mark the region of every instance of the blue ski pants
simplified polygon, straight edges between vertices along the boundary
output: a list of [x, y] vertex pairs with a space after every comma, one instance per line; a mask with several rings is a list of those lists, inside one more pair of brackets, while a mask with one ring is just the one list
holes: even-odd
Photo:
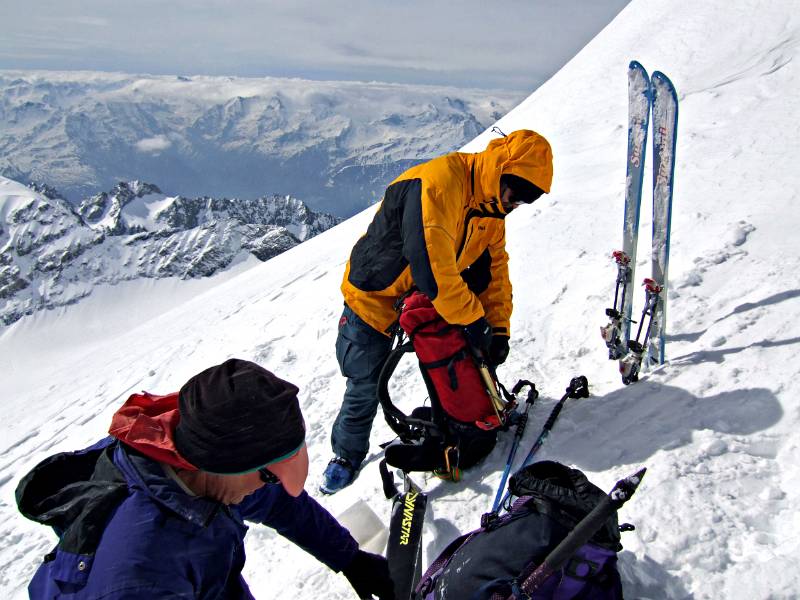
[[347, 379], [343, 401], [338, 415], [332, 428], [331, 443], [333, 451], [336, 455], [345, 459], [358, 468], [366, 456], [369, 448], [369, 440], [372, 424], [377, 412], [379, 402], [377, 398], [377, 383], [381, 367], [391, 348], [391, 339], [368, 325], [345, 304], [339, 324], [336, 346], [336, 356], [342, 373]]

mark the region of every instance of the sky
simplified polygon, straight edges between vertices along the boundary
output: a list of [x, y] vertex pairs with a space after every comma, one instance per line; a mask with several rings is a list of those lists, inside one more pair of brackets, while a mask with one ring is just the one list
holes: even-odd
[[629, 0], [505, 0], [489, 3], [484, 0], [436, 1], [341, 0], [333, 3], [320, 0], [192, 0], [111, 2], [98, 0], [2, 0], [0, 11], [3, 34], [0, 38], [0, 69], [92, 70], [158, 74], [300, 77], [309, 79], [379, 81], [532, 91], [558, 70], [623, 8]]

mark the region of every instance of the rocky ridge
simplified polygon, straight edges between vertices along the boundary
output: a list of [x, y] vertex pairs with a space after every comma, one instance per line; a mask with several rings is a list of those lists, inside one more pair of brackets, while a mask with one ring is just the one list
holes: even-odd
[[0, 322], [7, 325], [37, 311], [71, 304], [89, 295], [96, 286], [138, 278], [178, 277], [184, 279], [210, 276], [244, 260], [251, 254], [263, 262], [339, 223], [338, 217], [312, 211], [301, 201], [293, 197], [276, 195], [247, 200], [208, 197], [190, 198], [164, 195], [157, 186], [137, 181], [119, 183], [112, 190], [85, 199], [76, 207], [61, 198], [53, 187], [38, 185], [31, 188], [0, 176]]

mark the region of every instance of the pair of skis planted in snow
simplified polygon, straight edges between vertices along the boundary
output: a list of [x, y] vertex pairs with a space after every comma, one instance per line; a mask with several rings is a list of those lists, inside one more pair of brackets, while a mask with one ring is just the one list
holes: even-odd
[[[651, 79], [640, 62], [632, 61], [628, 70], [629, 114], [627, 167], [622, 249], [612, 253], [617, 267], [616, 287], [613, 307], [605, 310], [610, 322], [600, 330], [609, 352], [609, 359], [618, 360], [623, 383], [627, 385], [636, 381], [643, 364], [648, 367], [664, 363], [665, 355], [665, 340], [667, 305], [667, 284], [670, 240], [671, 212], [678, 110], [677, 94], [670, 80], [661, 72], [654, 72]], [[651, 117], [653, 128], [653, 199], [651, 276], [644, 280], [646, 296], [635, 339], [631, 337], [633, 286], [635, 272], [640, 210], [643, 182], [648, 128]]]

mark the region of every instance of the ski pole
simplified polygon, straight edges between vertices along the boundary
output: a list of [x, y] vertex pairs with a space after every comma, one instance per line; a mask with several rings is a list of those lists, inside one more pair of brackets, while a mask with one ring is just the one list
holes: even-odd
[[526, 384], [530, 387], [526, 400], [526, 406], [517, 423], [514, 437], [492, 508], [492, 513], [497, 513], [501, 500], [507, 479], [526, 426], [528, 418], [528, 412], [530, 408], [534, 403], [539, 394], [534, 384], [526, 380], [520, 380], [512, 390], [512, 394], [516, 396]]
[[[534, 456], [542, 446], [549, 435], [567, 399], [572, 398], [576, 399], [589, 397], [588, 386], [588, 379], [584, 376], [580, 376], [572, 378], [566, 392], [553, 408], [539, 436], [523, 461], [519, 468], [522, 468], [531, 463]], [[500, 506], [504, 505], [510, 496], [510, 492], [506, 492], [501, 501]]]
[[634, 495], [647, 469], [643, 468], [636, 473], [617, 482], [611, 492], [600, 501], [591, 512], [578, 523], [575, 527], [547, 556], [539, 566], [520, 584], [512, 585], [512, 595], [506, 600], [517, 600], [517, 598], [530, 598], [530, 594], [539, 589], [544, 582], [554, 573], [564, 567], [579, 548], [590, 541], [597, 531], [601, 528], [608, 518]]

